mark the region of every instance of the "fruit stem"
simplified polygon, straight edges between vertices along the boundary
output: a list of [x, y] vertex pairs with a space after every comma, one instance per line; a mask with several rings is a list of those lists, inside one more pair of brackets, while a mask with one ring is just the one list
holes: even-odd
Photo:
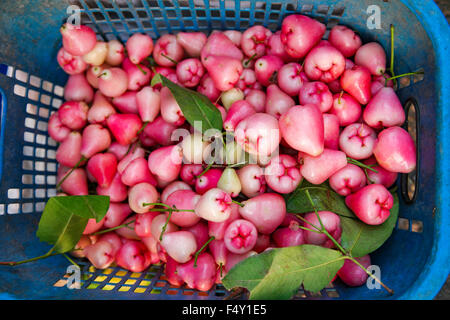
[[363, 266], [354, 258], [352, 256], [348, 256], [345, 258], [350, 260], [356, 264], [362, 269], [371, 277], [377, 282], [391, 295], [395, 294], [394, 293], [394, 291], [387, 286], [380, 280], [374, 275], [370, 272]]
[[246, 68], [249, 66], [250, 62], [256, 58], [257, 54], [256, 52], [255, 54], [254, 54], [249, 58], [243, 61], [243, 67]]
[[390, 26], [391, 48], [390, 63], [390, 70], [391, 76], [395, 76], [394, 71], [394, 38], [395, 40], [394, 33], [394, 26], [392, 23]]
[[140, 64], [136, 64], [136, 67], [145, 75], [147, 75], [147, 72], [141, 68], [143, 67], [140, 66]]
[[241, 207], [244, 207], [246, 205], [242, 203], [235, 200], [231, 200], [231, 202], [237, 204]]
[[70, 258], [67, 254], [63, 253], [62, 255], [73, 265], [77, 266], [80, 270], [81, 269], [79, 265]]
[[378, 173], [378, 171], [372, 168], [371, 165], [366, 165], [362, 163], [355, 159], [348, 157], [347, 156], [347, 161], [350, 163], [366, 169], [373, 171], [373, 172]]
[[213, 237], [212, 235], [208, 240], [195, 254], [194, 259], [194, 263], [193, 267], [197, 267], [197, 260], [199, 255], [206, 247], [209, 243], [215, 239], [214, 235]]
[[213, 166], [214, 162], [213, 160], [209, 165], [208, 163], [208, 166], [196, 177], [197, 179], [201, 177]]
[[162, 228], [159, 239], [159, 241], [162, 241], [163, 234], [165, 233], [167, 226], [171, 217], [173, 211], [171, 210], [170, 210], [165, 223]]
[[56, 186], [56, 189], [59, 189], [62, 184], [72, 172], [80, 166], [80, 164], [86, 160], [88, 159], [83, 156], [81, 156], [80, 160], [76, 163], [74, 167], [71, 168], [69, 172], [67, 172], [65, 176], [60, 180]]
[[424, 74], [424, 72], [422, 71], [414, 71], [416, 72], [412, 72], [401, 74], [402, 75], [393, 76], [389, 78], [386, 78], [385, 82], [395, 79], [406, 76], [418, 74]]
[[161, 57], [162, 56], [167, 59], [171, 62], [175, 64], [176, 66], [177, 62], [168, 56], [163, 53], [161, 53]]
[[149, 123], [149, 121], [145, 121], [142, 127], [138, 130], [137, 135], [139, 135], [146, 127]]
[[342, 89], [338, 98], [338, 104], [341, 104], [341, 99], [343, 95], [344, 91]]
[[127, 227], [131, 224], [135, 222], [135, 220], [132, 220], [124, 224], [119, 225], [115, 227], [110, 228], [101, 230], [97, 232], [90, 234], [91, 236], [93, 235], [97, 235], [106, 233], [112, 231], [125, 227]]

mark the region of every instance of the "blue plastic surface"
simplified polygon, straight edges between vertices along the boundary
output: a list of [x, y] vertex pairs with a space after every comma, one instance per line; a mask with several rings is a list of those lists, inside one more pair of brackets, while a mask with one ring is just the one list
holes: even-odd
[[[49, 0], [43, 4], [30, 0], [21, 2], [20, 6], [14, 1], [1, 1], [0, 6], [0, 21], [4, 22], [0, 31], [0, 80], [1, 106], [0, 177], [0, 240], [3, 245], [0, 260], [18, 260], [44, 254], [49, 246], [39, 242], [35, 234], [40, 215], [47, 199], [55, 193], [56, 162], [54, 155], [57, 145], [48, 138], [45, 125], [51, 112], [57, 109], [63, 98], [61, 90], [67, 78], [56, 62], [56, 52], [62, 44], [58, 28], [67, 18], [68, 2], [81, 8], [81, 23], [91, 26], [102, 40], [117, 39], [124, 41], [134, 32], [145, 32], [156, 38], [163, 34], [198, 30], [209, 32], [214, 29], [231, 29], [244, 30], [252, 25], [261, 24], [274, 31], [280, 28], [283, 17], [298, 12], [314, 17], [326, 24], [328, 30], [338, 23], [357, 29], [364, 41], [378, 41], [389, 53], [390, 49], [389, 25], [395, 25], [395, 74], [424, 69], [424, 79], [412, 77], [401, 85], [398, 94], [403, 104], [412, 96], [417, 102], [420, 113], [418, 194], [413, 204], [401, 203], [400, 218], [408, 223], [407, 229], [398, 227], [384, 246], [372, 254], [372, 263], [380, 266], [382, 280], [395, 290], [394, 296], [388, 296], [384, 290], [370, 290], [366, 287], [348, 288], [338, 282], [334, 288], [323, 289], [321, 298], [356, 299], [430, 299], [434, 297], [449, 274], [449, 222], [450, 186], [445, 174], [449, 171], [450, 144], [449, 117], [450, 72], [449, 27], [443, 15], [432, 1], [407, 0], [386, 2], [379, 0], [351, 1], [347, 0], [287, 1], [184, 1], [140, 0], [102, 1], [94, 0], [66, 1]], [[0, 299], [222, 299], [226, 292], [220, 285], [204, 295], [186, 288], [173, 289], [166, 283], [158, 266], [139, 276], [113, 267], [109, 273], [87, 266], [83, 269], [85, 276], [81, 290], [71, 290], [60, 283], [70, 262], [59, 256], [18, 267], [0, 267]], [[366, 23], [369, 16], [367, 9], [372, 4], [381, 9], [381, 29], [368, 30]], [[317, 298], [299, 290], [298, 298]]]

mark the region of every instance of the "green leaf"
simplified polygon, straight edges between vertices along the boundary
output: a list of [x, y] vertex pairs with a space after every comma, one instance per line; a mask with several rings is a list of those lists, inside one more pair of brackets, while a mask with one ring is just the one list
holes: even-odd
[[362, 221], [341, 216], [342, 235], [341, 236], [341, 245], [350, 252], [353, 257], [361, 257], [374, 251], [380, 247], [391, 235], [398, 219], [399, 207], [399, 200], [397, 194], [393, 194], [394, 198], [394, 204], [390, 211], [390, 216], [383, 224], [375, 226], [366, 224]]
[[328, 285], [337, 272], [342, 266], [346, 257], [339, 251], [314, 245], [301, 245], [291, 247], [279, 248], [275, 248], [256, 255], [251, 256], [235, 265], [222, 280], [223, 285], [229, 290], [236, 287], [246, 287], [250, 292], [250, 299], [266, 300], [285, 299], [291, 298], [297, 291], [302, 283], [305, 290], [313, 292], [318, 292]]
[[318, 211], [330, 211], [342, 216], [353, 218], [357, 218], [346, 205], [344, 197], [338, 194], [325, 183], [318, 185], [314, 185], [304, 180], [292, 193], [290, 193], [286, 198], [286, 204], [287, 212], [292, 213], [301, 213], [314, 212], [314, 208], [307, 197], [305, 191], [308, 190], [314, 203], [314, 204]]
[[153, 86], [160, 83], [168, 88], [171, 92], [179, 106], [185, 118], [192, 126], [197, 127], [196, 122], [201, 122], [201, 132], [204, 133], [210, 129], [215, 129], [221, 132], [223, 123], [221, 114], [218, 108], [205, 96], [197, 92], [180, 86], [160, 74], [156, 74], [151, 81], [151, 85]]
[[72, 250], [81, 237], [89, 219], [94, 219], [98, 222], [104, 217], [109, 207], [109, 196], [103, 196], [91, 195], [89, 196], [59, 196], [50, 198], [47, 203], [41, 217], [36, 234], [40, 240], [53, 245], [53, 247], [50, 251], [54, 253], [63, 253]]

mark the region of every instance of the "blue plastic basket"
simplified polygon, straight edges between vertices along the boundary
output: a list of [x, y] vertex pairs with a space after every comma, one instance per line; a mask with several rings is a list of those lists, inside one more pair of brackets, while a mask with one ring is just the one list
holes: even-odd
[[[416, 176], [400, 177], [398, 185], [401, 196], [401, 210], [398, 224], [393, 234], [383, 247], [372, 254], [372, 263], [380, 266], [382, 280], [395, 290], [394, 296], [388, 296], [384, 290], [370, 290], [366, 287], [348, 288], [338, 282], [314, 295], [300, 289], [295, 298], [350, 299], [430, 299], [434, 297], [449, 274], [449, 207], [449, 183], [446, 174], [449, 170], [450, 146], [450, 110], [446, 105], [449, 101], [450, 68], [449, 63], [449, 26], [434, 2], [418, 0], [386, 1], [376, 0], [228, 1], [101, 0], [60, 1], [4, 0], [0, 2], [0, 91], [1, 95], [0, 178], [0, 261], [25, 259], [46, 253], [49, 247], [37, 239], [35, 234], [40, 216], [47, 200], [56, 193], [55, 187], [57, 164], [55, 157], [56, 144], [47, 134], [48, 117], [63, 103], [63, 88], [67, 77], [56, 62], [56, 54], [61, 44], [59, 28], [77, 6], [81, 11], [81, 22], [90, 26], [97, 32], [99, 39], [107, 40], [117, 38], [124, 41], [134, 32], [144, 32], [156, 38], [163, 34], [197, 30], [208, 32], [214, 29], [233, 29], [242, 30], [259, 23], [274, 31], [280, 28], [283, 17], [298, 12], [314, 17], [326, 24], [328, 30], [338, 23], [350, 26], [360, 33], [364, 41], [379, 41], [389, 53], [390, 47], [389, 24], [395, 25], [395, 74], [424, 69], [424, 76], [407, 78], [400, 81], [398, 93], [401, 101], [409, 106], [409, 126], [416, 124], [419, 164]], [[209, 292], [203, 293], [183, 287], [177, 288], [168, 285], [159, 266], [153, 266], [145, 273], [133, 273], [117, 268], [98, 270], [86, 263], [83, 268], [81, 289], [68, 289], [65, 274], [69, 263], [62, 255], [15, 267], [0, 267], [0, 299], [221, 299], [229, 293], [221, 286], [215, 286]], [[368, 30], [367, 20], [375, 12], [373, 5], [380, 10], [381, 29]]]

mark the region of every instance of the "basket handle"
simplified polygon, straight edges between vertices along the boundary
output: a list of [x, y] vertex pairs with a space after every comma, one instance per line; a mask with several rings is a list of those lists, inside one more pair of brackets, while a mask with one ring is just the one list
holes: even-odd
[[420, 166], [419, 159], [420, 161], [419, 145], [420, 133], [419, 135], [420, 121], [419, 106], [417, 100], [411, 97], [406, 101], [404, 109], [406, 114], [406, 120], [404, 124], [404, 129], [408, 131], [413, 138], [415, 142], [416, 146], [416, 166], [415, 170], [407, 174], [402, 174], [400, 180], [400, 192], [405, 203], [412, 204], [415, 200], [418, 193], [419, 183], [419, 170]]
[[0, 181], [2, 180], [3, 166], [3, 157], [4, 143], [5, 127], [6, 117], [7, 103], [7, 99], [5, 94], [1, 87], [0, 88]]

